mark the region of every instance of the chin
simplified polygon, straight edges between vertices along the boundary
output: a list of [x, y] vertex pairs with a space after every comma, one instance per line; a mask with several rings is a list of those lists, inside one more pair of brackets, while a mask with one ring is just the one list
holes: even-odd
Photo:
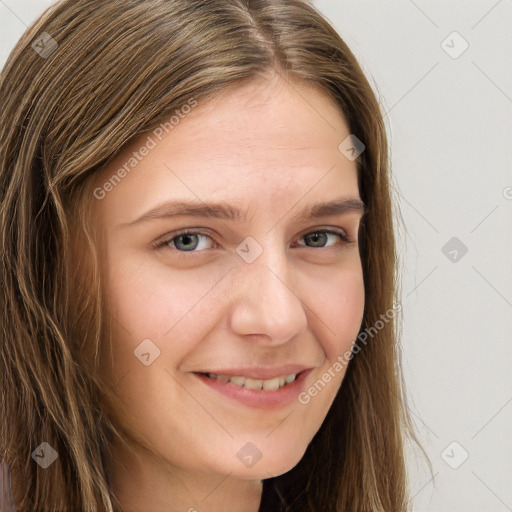
[[244, 468], [242, 464], [229, 468], [228, 472], [232, 472], [232, 475], [245, 480], [261, 480], [279, 476], [288, 472], [298, 464], [304, 455], [305, 449], [297, 454], [297, 450], [292, 454], [281, 454], [281, 455], [274, 453], [273, 456], [265, 458], [264, 455], [251, 467]]

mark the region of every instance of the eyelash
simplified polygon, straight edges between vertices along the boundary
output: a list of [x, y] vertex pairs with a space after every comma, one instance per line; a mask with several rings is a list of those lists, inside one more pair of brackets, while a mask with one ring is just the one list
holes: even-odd
[[[159, 242], [152, 244], [155, 249], [163, 249], [168, 248], [182, 254], [201, 252], [204, 251], [183, 251], [170, 247], [169, 243], [182, 236], [189, 235], [201, 235], [213, 239], [211, 234], [203, 231], [187, 230], [182, 230], [174, 233], [168, 238]], [[347, 245], [350, 245], [354, 242], [346, 235], [344, 231], [330, 228], [332, 229], [320, 229], [309, 232], [301, 236], [301, 238], [314, 234], [331, 234], [339, 236], [342, 241]], [[316, 249], [325, 249], [329, 247], [319, 247]], [[308, 246], [300, 246], [304, 248]]]

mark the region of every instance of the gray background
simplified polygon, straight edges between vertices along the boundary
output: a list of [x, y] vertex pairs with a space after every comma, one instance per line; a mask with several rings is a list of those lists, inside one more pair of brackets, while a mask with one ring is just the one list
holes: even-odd
[[[422, 442], [432, 462], [435, 480], [412, 449], [408, 453], [414, 510], [420, 512], [512, 512], [512, 373], [512, 137], [512, 0], [451, 1], [391, 0], [318, 0], [314, 3], [330, 20], [358, 58], [380, 100], [388, 129], [392, 153], [394, 197], [406, 228], [398, 226], [403, 302], [403, 360], [411, 410]], [[0, 0], [0, 61], [2, 65], [20, 35], [51, 2], [47, 0]]]

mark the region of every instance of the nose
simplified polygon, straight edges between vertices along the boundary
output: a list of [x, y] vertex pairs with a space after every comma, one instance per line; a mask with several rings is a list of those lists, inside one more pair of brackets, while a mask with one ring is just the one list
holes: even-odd
[[297, 289], [297, 284], [293, 279], [293, 273], [290, 268], [285, 252], [281, 250], [264, 248], [263, 252], [254, 262], [250, 263], [243, 261], [238, 262], [239, 266], [234, 274], [234, 291], [231, 295], [233, 306], [231, 310], [231, 329], [240, 336], [254, 335], [264, 339], [267, 344], [274, 345], [283, 344], [306, 330], [307, 318], [302, 301]]

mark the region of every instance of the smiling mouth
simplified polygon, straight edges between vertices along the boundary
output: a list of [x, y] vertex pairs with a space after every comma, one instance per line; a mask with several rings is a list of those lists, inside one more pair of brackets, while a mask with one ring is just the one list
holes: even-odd
[[224, 383], [228, 383], [238, 387], [254, 390], [271, 391], [276, 391], [289, 385], [295, 381], [298, 376], [305, 372], [300, 372], [296, 374], [294, 373], [280, 376], [269, 379], [257, 379], [241, 376], [233, 376], [211, 373], [199, 373], [197, 374], [212, 380], [217, 380]]

